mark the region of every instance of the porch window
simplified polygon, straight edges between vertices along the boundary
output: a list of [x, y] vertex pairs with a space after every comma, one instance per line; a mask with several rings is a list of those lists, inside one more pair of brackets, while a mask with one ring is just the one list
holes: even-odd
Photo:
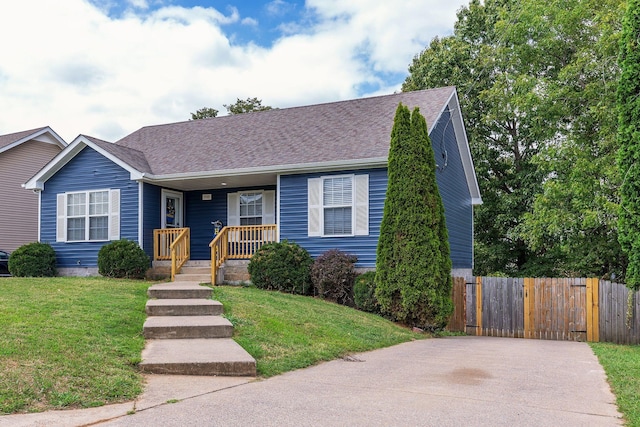
[[77, 242], [82, 241], [100, 241], [115, 240], [119, 238], [119, 190], [101, 190], [97, 191], [89, 191], [57, 194], [57, 241]]
[[239, 199], [240, 225], [262, 225], [263, 221], [263, 196], [262, 192], [252, 192], [248, 193], [240, 193]]

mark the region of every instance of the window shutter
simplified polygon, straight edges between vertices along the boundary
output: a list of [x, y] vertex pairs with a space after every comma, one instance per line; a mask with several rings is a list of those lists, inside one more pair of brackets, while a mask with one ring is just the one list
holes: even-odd
[[369, 235], [369, 175], [356, 175], [354, 179], [355, 206], [354, 225], [354, 235]]
[[268, 191], [263, 191], [263, 224], [275, 224], [275, 191], [272, 190]]
[[228, 193], [227, 198], [227, 224], [224, 225], [232, 226], [236, 226], [240, 225], [239, 208], [239, 193]]
[[109, 240], [120, 240], [120, 189], [109, 190]]
[[321, 220], [322, 206], [322, 178], [310, 178], [308, 181], [308, 236], [321, 236], [322, 234]]
[[66, 224], [66, 194], [60, 192], [57, 196], [57, 202], [56, 225], [56, 242], [66, 242], [66, 234], [67, 229]]

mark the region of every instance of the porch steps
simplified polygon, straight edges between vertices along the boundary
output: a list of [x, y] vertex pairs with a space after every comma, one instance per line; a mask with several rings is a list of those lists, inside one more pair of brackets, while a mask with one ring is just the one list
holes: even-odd
[[[211, 283], [211, 269], [209, 261], [190, 261], [184, 265], [179, 273], [175, 277], [176, 282], [186, 282]], [[222, 279], [218, 284], [222, 283], [235, 284], [250, 282], [250, 276], [248, 272], [248, 268], [249, 260], [226, 260], [219, 272]]]
[[232, 340], [233, 326], [228, 320], [220, 316], [223, 307], [219, 302], [211, 300], [212, 292], [211, 288], [201, 286], [196, 282], [173, 282], [151, 286], [148, 291], [149, 299], [146, 308], [148, 317], [144, 325], [144, 335], [147, 340], [140, 365], [141, 370], [157, 374], [252, 376], [256, 376], [256, 362], [245, 350]]

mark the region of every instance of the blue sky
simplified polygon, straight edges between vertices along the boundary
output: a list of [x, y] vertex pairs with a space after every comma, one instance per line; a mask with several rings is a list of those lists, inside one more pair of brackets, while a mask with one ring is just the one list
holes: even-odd
[[233, 103], [237, 98], [258, 97], [264, 104], [281, 108], [398, 92], [412, 58], [436, 36], [446, 36], [452, 32], [456, 11], [468, 1], [414, 0], [275, 0], [267, 1], [215, 0], [65, 0], [63, 4], [47, 0], [21, 0], [0, 5], [0, 38], [7, 41], [0, 46], [0, 135], [48, 125], [69, 142], [80, 133], [114, 141], [143, 126], [185, 120], [200, 107], [213, 107], [225, 113], [223, 105]]

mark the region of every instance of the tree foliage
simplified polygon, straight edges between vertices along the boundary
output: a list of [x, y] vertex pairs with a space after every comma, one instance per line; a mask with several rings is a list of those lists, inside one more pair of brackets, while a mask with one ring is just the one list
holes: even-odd
[[406, 106], [400, 105], [397, 109], [391, 136], [388, 171], [388, 184], [377, 251], [375, 293], [383, 312], [406, 324], [431, 329], [438, 329], [444, 327], [453, 307], [450, 295], [452, 286], [450, 253], [443, 206], [436, 182], [434, 154], [428, 133], [426, 121], [417, 108], [411, 113]]
[[617, 96], [618, 104], [618, 134], [619, 148], [617, 160], [623, 180], [621, 188], [621, 205], [619, 223], [619, 240], [624, 252], [628, 255], [629, 263], [626, 278], [627, 286], [637, 290], [640, 286], [640, 167], [638, 163], [640, 159], [640, 45], [640, 0], [629, 0], [623, 22], [619, 59], [621, 70], [621, 77], [619, 81]]
[[470, 144], [484, 204], [475, 209], [476, 274], [503, 273], [513, 275], [609, 275], [623, 271], [624, 260], [616, 241], [616, 191], [618, 183], [615, 165], [615, 119], [611, 113], [614, 106], [617, 71], [615, 50], [621, 0], [564, 0], [556, 2], [489, 0], [472, 0], [468, 6], [460, 9], [453, 36], [434, 39], [426, 49], [415, 57], [403, 86], [405, 91], [455, 84], [459, 91]]
[[189, 120], [194, 120], [217, 117], [217, 115], [219, 111], [213, 108], [208, 107], [204, 107], [196, 111], [196, 113], [190, 113], [191, 115], [191, 119]]
[[246, 100], [242, 100], [238, 97], [237, 100], [234, 104], [224, 105], [230, 115], [240, 114], [261, 111], [271, 110], [273, 108], [270, 106], [262, 106], [262, 100], [260, 100], [255, 97], [251, 98], [247, 98]]

